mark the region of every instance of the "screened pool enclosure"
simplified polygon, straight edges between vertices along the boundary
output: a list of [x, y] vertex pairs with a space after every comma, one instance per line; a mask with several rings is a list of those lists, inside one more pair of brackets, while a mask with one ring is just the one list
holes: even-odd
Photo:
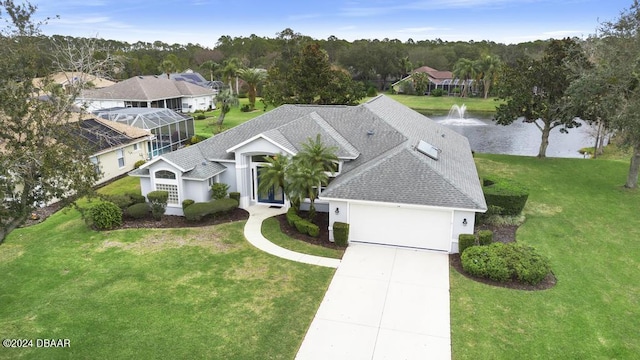
[[100, 118], [125, 124], [150, 131], [156, 137], [149, 144], [150, 148], [148, 150], [152, 157], [173, 151], [185, 145], [185, 143], [195, 135], [194, 121], [193, 117], [164, 108], [135, 108], [126, 108], [108, 109], [96, 111], [95, 114]]

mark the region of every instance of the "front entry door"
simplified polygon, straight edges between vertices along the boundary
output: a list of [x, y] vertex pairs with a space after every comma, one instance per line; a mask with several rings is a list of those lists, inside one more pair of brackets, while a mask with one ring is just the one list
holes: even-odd
[[281, 187], [276, 188], [272, 186], [269, 190], [265, 192], [261, 192], [259, 184], [260, 184], [260, 175], [262, 170], [265, 170], [265, 167], [259, 166], [258, 165], [257, 170], [258, 178], [257, 176], [258, 196], [258, 202], [261, 203], [280, 204], [284, 204], [284, 196], [283, 191]]

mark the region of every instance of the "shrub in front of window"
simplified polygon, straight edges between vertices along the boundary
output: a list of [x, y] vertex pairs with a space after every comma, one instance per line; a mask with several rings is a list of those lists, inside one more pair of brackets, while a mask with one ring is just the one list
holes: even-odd
[[431, 96], [436, 97], [440, 97], [444, 95], [444, 93], [443, 89], [439, 88], [438, 88], [431, 91]]
[[212, 194], [211, 198], [215, 200], [220, 199], [226, 198], [228, 193], [229, 185], [222, 183], [214, 183], [211, 187]]
[[85, 221], [86, 220], [88, 225], [93, 228], [99, 230], [107, 230], [122, 226], [122, 210], [114, 203], [107, 201], [102, 201], [87, 209]]
[[476, 245], [476, 236], [473, 234], [460, 234], [458, 240], [458, 250], [461, 255], [464, 251], [464, 250], [472, 246]]
[[151, 204], [151, 210], [153, 218], [157, 221], [161, 220], [162, 215], [165, 215], [169, 195], [168, 191], [157, 190], [159, 191], [153, 191], [148, 193], [147, 196]]
[[182, 207], [183, 211], [188, 207], [193, 204], [195, 203], [195, 201], [191, 199], [184, 199], [186, 200], [182, 201]]
[[333, 227], [333, 231], [334, 241], [336, 245], [344, 247], [348, 246], [349, 227], [349, 223], [339, 222], [334, 222]]
[[134, 219], [140, 219], [145, 218], [149, 215], [151, 210], [149, 204], [145, 203], [137, 203], [128, 207], [125, 212], [126, 216], [127, 216]]
[[218, 214], [230, 211], [238, 207], [239, 203], [235, 199], [227, 198], [222, 199], [214, 200], [207, 202], [197, 202], [187, 207], [184, 211], [184, 215], [187, 220], [192, 221], [199, 221], [208, 216], [214, 216]]

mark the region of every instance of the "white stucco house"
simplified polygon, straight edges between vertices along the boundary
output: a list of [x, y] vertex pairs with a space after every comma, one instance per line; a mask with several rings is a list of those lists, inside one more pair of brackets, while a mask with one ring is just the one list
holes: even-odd
[[463, 136], [438, 124], [388, 97], [380, 96], [357, 106], [284, 105], [195, 145], [157, 157], [129, 175], [140, 177], [142, 194], [155, 190], [170, 191], [168, 214], [182, 215], [181, 202], [187, 198], [200, 202], [210, 200], [210, 184], [222, 181], [241, 194], [240, 207], [261, 206], [288, 206], [288, 201], [280, 188], [262, 194], [257, 190], [265, 155], [296, 154], [307, 140], [319, 134], [326, 145], [336, 147], [340, 162], [338, 171], [316, 201], [319, 210], [329, 212], [329, 232], [332, 239], [332, 224], [336, 221], [350, 223], [349, 241], [387, 244], [451, 252], [458, 252], [458, 234], [473, 233], [475, 213], [487, 211], [486, 204], [468, 140]]
[[215, 109], [215, 103], [214, 98], [217, 92], [215, 90], [196, 85], [189, 82], [172, 80], [164, 76], [137, 76], [104, 88], [84, 90], [76, 100], [76, 104], [85, 106], [90, 113], [102, 109], [130, 107], [155, 108], [166, 108], [187, 113], [203, 110]]

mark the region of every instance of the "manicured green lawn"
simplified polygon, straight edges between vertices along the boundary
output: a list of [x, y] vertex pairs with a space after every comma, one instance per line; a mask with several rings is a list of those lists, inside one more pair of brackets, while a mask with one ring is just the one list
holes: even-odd
[[432, 96], [397, 95], [385, 94], [387, 96], [415, 110], [420, 110], [421, 112], [432, 111], [436, 114], [442, 113], [446, 114], [455, 103], [459, 106], [465, 105], [468, 111], [479, 112], [496, 112], [496, 106], [500, 104], [492, 98], [487, 99], [479, 98], [463, 98], [451, 96], [434, 97]]
[[244, 221], [204, 228], [169, 230], [120, 230], [108, 232], [96, 232], [88, 229], [75, 210], [57, 213], [39, 225], [13, 231], [0, 248], [0, 338], [52, 338], [71, 339], [71, 349], [1, 349], [0, 358], [53, 359], [185, 359], [198, 358], [221, 359], [293, 359], [331, 280], [334, 270], [279, 259], [255, 249], [245, 241], [243, 234]]
[[263, 222], [261, 230], [264, 237], [277, 245], [290, 250], [306, 254], [332, 258], [341, 259], [344, 253], [344, 250], [337, 250], [320, 246], [307, 243], [306, 242], [291, 238], [281, 232], [279, 222], [274, 218], [268, 218]]
[[640, 206], [640, 192], [622, 189], [629, 164], [619, 161], [572, 159], [550, 159], [540, 160], [536, 158], [479, 154], [476, 159], [480, 174], [492, 173], [511, 177], [530, 187], [530, 197], [525, 209], [527, 222], [517, 232], [518, 241], [534, 246], [543, 254], [549, 257], [558, 282], [554, 288], [545, 291], [531, 292], [498, 288], [474, 282], [451, 270], [451, 321], [454, 359], [635, 359], [640, 352], [640, 344], [638, 340], [640, 312], [640, 230], [637, 219]]
[[[240, 110], [241, 106], [249, 103], [248, 99], [244, 98], [238, 100], [240, 101], [240, 107], [232, 107], [230, 111], [225, 116], [222, 129], [223, 131], [238, 125], [246, 121], [254, 118], [264, 113], [264, 108], [259, 97], [256, 101], [256, 110], [249, 112], [243, 112]], [[220, 113], [220, 110], [215, 110], [210, 112], [206, 112], [207, 119], [203, 120], [195, 120], [196, 134], [201, 135], [211, 136], [220, 132], [217, 125], [215, 125]], [[272, 108], [268, 108], [267, 111], [271, 109]]]

